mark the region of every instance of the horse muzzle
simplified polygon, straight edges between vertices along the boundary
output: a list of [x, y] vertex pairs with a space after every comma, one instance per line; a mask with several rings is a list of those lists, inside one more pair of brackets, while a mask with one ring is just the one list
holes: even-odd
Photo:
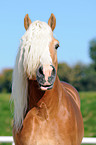
[[39, 84], [41, 90], [45, 91], [53, 88], [53, 86], [56, 76], [56, 71], [54, 66], [52, 65], [42, 65], [44, 66], [40, 66], [37, 71], [36, 76], [37, 81]]

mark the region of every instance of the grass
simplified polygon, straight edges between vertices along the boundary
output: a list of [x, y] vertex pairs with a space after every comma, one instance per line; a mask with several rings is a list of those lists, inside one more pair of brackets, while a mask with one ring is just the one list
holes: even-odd
[[11, 136], [12, 134], [12, 117], [13, 119], [12, 114], [10, 110], [10, 101], [9, 103], [10, 98], [10, 94], [0, 94], [0, 136]]
[[81, 103], [81, 110], [83, 118], [84, 124], [84, 136], [87, 137], [96, 137], [96, 92], [80, 92], [79, 95], [80, 93]]
[[[87, 137], [96, 137], [96, 92], [80, 92], [79, 95], [80, 93], [81, 105], [81, 110], [83, 118], [84, 124], [84, 136]], [[11, 136], [12, 134], [12, 122], [13, 122], [12, 120], [13, 116], [11, 111], [10, 108], [10, 94], [2, 94], [4, 93], [0, 94], [0, 136]], [[3, 142], [2, 145], [5, 145]], [[10, 145], [9, 143], [8, 145]]]
[[[84, 137], [96, 137], [96, 92], [80, 92], [79, 95], [80, 93], [81, 106], [81, 110], [83, 118], [84, 126]], [[91, 145], [93, 144], [89, 144], [87, 145]], [[95, 143], [94, 145], [96, 145]]]

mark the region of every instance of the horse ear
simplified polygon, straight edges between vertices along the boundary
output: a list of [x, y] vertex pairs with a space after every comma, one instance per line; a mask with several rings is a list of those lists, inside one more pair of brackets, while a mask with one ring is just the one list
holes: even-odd
[[51, 27], [52, 31], [55, 29], [56, 23], [56, 19], [53, 13], [52, 13], [48, 21], [48, 25]]
[[30, 19], [28, 14], [26, 14], [24, 20], [24, 26], [26, 30], [27, 30], [29, 26], [31, 23], [31, 19]]

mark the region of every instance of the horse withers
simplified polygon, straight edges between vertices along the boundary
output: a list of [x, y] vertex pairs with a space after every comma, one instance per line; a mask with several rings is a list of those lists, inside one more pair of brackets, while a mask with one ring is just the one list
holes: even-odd
[[14, 117], [13, 134], [15, 145], [80, 145], [84, 134], [83, 121], [82, 116], [80, 110], [80, 100], [79, 95], [75, 88], [69, 84], [64, 82], [60, 82], [60, 81], [57, 75], [57, 65], [58, 67], [57, 58], [57, 50], [59, 46], [59, 41], [53, 37], [53, 31], [56, 25], [56, 19], [53, 13], [48, 20], [48, 24], [44, 22], [38, 21], [32, 23], [27, 13], [24, 19], [24, 24], [26, 31], [24, 35], [22, 36], [20, 45], [16, 59], [15, 67], [13, 72], [12, 95], [14, 103]]

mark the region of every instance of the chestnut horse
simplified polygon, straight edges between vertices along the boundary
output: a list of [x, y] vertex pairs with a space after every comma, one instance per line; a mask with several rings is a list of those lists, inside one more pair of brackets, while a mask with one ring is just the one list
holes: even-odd
[[14, 117], [13, 134], [15, 145], [80, 145], [83, 137], [84, 132], [82, 116], [80, 110], [80, 102], [79, 95], [75, 88], [69, 84], [64, 82], [60, 82], [60, 81], [57, 75], [57, 65], [58, 67], [57, 58], [57, 50], [59, 46], [59, 41], [53, 37], [53, 31], [56, 25], [56, 19], [53, 13], [48, 20], [48, 24], [44, 22], [38, 21], [32, 23], [27, 13], [24, 19], [24, 25], [26, 30], [27, 30], [21, 39], [19, 50], [17, 55], [16, 60], [15, 66], [13, 74], [12, 95], [14, 103]]

